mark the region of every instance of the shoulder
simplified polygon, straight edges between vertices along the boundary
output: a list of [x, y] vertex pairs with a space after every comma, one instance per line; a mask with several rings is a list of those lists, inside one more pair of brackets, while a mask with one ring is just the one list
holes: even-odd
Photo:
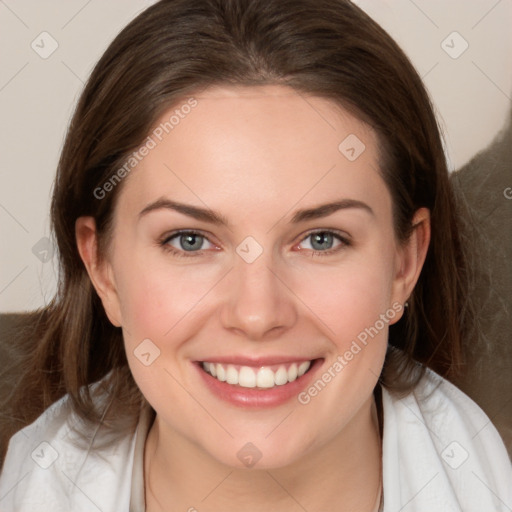
[[491, 421], [478, 405], [455, 386], [432, 371], [428, 370], [411, 394], [401, 398], [383, 389], [384, 430], [383, 455], [385, 500], [404, 512], [415, 510], [457, 510], [472, 511], [491, 510], [495, 511], [508, 510], [512, 507], [512, 466], [503, 442]]
[[33, 423], [15, 434], [10, 440], [5, 461], [0, 478], [0, 509], [4, 512], [33, 510], [59, 512], [94, 510], [99, 509], [103, 511], [128, 510], [133, 454], [134, 436], [117, 437], [113, 443], [98, 426], [87, 433], [87, 438], [76, 433], [76, 419], [71, 407], [68, 397], [64, 397], [49, 408]]

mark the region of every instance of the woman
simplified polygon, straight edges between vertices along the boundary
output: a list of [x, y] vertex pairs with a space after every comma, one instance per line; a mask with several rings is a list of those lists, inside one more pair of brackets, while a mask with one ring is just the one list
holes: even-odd
[[59, 293], [49, 307], [36, 313], [24, 336], [33, 339], [33, 352], [6, 410], [20, 421], [4, 437], [10, 440], [0, 481], [1, 510], [261, 510], [265, 505], [279, 510], [506, 510], [512, 508], [512, 469], [501, 438], [480, 408], [445, 379], [459, 368], [472, 313], [467, 298], [468, 272], [438, 127], [424, 86], [406, 57], [386, 33], [351, 2], [338, 0], [176, 0], [159, 2], [141, 14], [123, 30], [99, 61], [80, 99], [61, 156], [53, 194], [52, 219], [62, 264]]

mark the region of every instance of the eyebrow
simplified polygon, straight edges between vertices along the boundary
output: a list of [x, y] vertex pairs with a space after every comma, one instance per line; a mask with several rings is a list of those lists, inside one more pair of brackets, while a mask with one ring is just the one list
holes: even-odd
[[[165, 198], [161, 198], [146, 206], [139, 214], [139, 219], [151, 212], [163, 209], [173, 210], [196, 219], [220, 226], [229, 226], [229, 223], [224, 216], [209, 209], [178, 202]], [[374, 216], [374, 212], [370, 206], [361, 201], [353, 199], [342, 199], [337, 201], [302, 210], [298, 210], [291, 219], [291, 223], [297, 223], [322, 218], [332, 214], [339, 210], [354, 209], [360, 209]]]

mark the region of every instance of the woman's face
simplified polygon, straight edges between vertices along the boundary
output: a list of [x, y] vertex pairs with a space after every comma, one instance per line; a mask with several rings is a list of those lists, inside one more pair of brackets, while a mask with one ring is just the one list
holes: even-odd
[[173, 107], [159, 119], [138, 163], [125, 179], [115, 211], [113, 236], [109, 254], [95, 283], [111, 321], [122, 326], [129, 365], [139, 388], [156, 411], [162, 429], [228, 465], [242, 467], [261, 457], [259, 467], [282, 467], [334, 441], [370, 411], [372, 393], [383, 365], [389, 325], [397, 321], [415, 280], [414, 251], [400, 246], [394, 238], [391, 197], [379, 173], [377, 138], [371, 129], [326, 99], [299, 94], [282, 85], [238, 88], [215, 87]]

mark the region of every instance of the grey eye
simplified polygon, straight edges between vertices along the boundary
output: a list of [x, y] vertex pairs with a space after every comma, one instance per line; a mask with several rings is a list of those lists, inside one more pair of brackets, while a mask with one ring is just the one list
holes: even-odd
[[204, 241], [204, 237], [197, 234], [190, 233], [184, 234], [179, 235], [180, 248], [186, 251], [191, 251], [200, 250]]
[[334, 241], [334, 237], [331, 233], [325, 232], [312, 233], [309, 237], [311, 241], [311, 245], [314, 250], [327, 250], [332, 248]]

